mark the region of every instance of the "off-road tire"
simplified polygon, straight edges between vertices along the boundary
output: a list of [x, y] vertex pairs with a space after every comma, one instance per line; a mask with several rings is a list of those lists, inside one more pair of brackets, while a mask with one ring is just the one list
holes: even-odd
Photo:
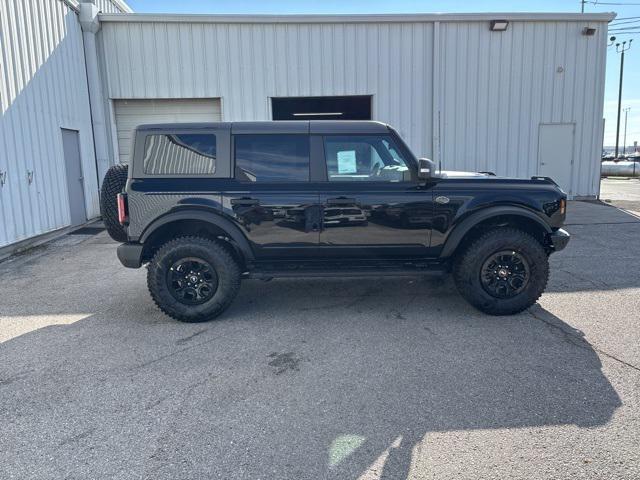
[[[513, 228], [505, 227], [490, 230], [474, 241], [458, 254], [454, 261], [453, 270], [454, 281], [459, 292], [470, 304], [483, 312], [493, 315], [507, 315], [519, 313], [533, 305], [545, 290], [547, 284], [549, 272], [548, 256], [540, 242], [526, 232]], [[492, 255], [503, 250], [512, 250], [525, 258], [529, 266], [529, 279], [527, 284], [521, 292], [510, 298], [501, 299], [491, 295], [483, 288], [481, 280], [481, 272], [484, 262]]]
[[128, 165], [122, 164], [111, 166], [107, 171], [103, 180], [100, 196], [101, 215], [108, 233], [113, 240], [120, 242], [127, 242], [127, 235], [124, 226], [119, 223], [118, 218], [117, 198], [116, 197], [118, 193], [122, 193], [126, 184], [128, 173]]
[[[160, 310], [169, 316], [179, 321], [191, 323], [204, 322], [214, 319], [227, 309], [237, 294], [240, 286], [241, 272], [237, 262], [223, 246], [216, 242], [205, 238], [190, 236], [175, 238], [163, 245], [156, 253], [148, 266], [147, 277], [148, 288], [153, 300]], [[167, 280], [167, 276], [172, 265], [182, 258], [194, 258], [203, 259], [212, 266], [217, 276], [217, 289], [211, 298], [204, 303], [197, 305], [190, 305], [179, 302], [170, 292]]]

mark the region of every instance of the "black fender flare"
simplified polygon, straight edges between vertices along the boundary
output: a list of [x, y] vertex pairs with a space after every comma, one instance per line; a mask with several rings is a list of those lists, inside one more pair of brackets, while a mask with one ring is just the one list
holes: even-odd
[[473, 213], [456, 225], [451, 232], [446, 238], [444, 246], [440, 254], [440, 258], [445, 258], [450, 257], [468, 232], [479, 223], [494, 217], [509, 215], [524, 217], [537, 223], [548, 234], [552, 233], [551, 227], [539, 216], [535, 213], [523, 207], [511, 206], [493, 206]]
[[139, 242], [143, 244], [157, 229], [169, 223], [182, 220], [198, 220], [212, 224], [223, 230], [236, 245], [246, 260], [251, 261], [255, 259], [253, 251], [249, 242], [238, 226], [228, 219], [224, 218], [222, 214], [200, 209], [189, 208], [178, 210], [167, 214], [157, 219], [147, 226], [139, 238]]

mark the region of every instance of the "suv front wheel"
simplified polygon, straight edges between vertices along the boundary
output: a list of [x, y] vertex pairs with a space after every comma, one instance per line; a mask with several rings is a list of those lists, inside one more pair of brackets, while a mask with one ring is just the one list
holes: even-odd
[[513, 228], [496, 228], [485, 233], [469, 245], [454, 261], [454, 281], [459, 292], [468, 302], [483, 312], [494, 315], [506, 315], [518, 313], [532, 306], [546, 289], [549, 271], [548, 257], [541, 243], [524, 231]]
[[198, 237], [180, 237], [163, 245], [154, 256], [148, 267], [147, 280], [152, 299], [163, 312], [175, 319], [185, 322], [201, 322], [211, 320], [219, 315], [230, 305], [239, 290], [241, 273], [238, 264], [225, 248], [215, 241]]

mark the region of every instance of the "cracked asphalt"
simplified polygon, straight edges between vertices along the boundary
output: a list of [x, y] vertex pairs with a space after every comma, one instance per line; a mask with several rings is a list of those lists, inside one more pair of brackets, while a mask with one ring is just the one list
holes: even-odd
[[67, 236], [0, 264], [0, 479], [176, 478], [273, 479], [375, 479], [524, 478], [638, 479], [640, 471], [640, 218], [613, 207], [583, 202], [571, 202], [567, 229], [574, 235], [566, 251], [553, 256], [549, 289], [531, 310], [511, 317], [490, 317], [477, 312], [460, 298], [449, 279], [425, 278], [245, 281], [235, 302], [221, 319], [206, 324], [183, 325], [160, 314], [147, 294], [144, 270], [122, 269], [115, 256], [116, 245], [104, 233], [94, 236]]

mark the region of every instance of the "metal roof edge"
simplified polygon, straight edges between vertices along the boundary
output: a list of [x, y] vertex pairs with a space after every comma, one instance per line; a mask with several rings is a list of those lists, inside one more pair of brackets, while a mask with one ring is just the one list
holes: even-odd
[[406, 14], [334, 14], [304, 15], [293, 14], [289, 15], [256, 15], [234, 14], [230, 15], [210, 14], [152, 14], [142, 13], [120, 14], [99, 14], [100, 21], [109, 22], [146, 22], [169, 23], [358, 23], [429, 22], [480, 21], [500, 20], [519, 21], [581, 21], [585, 22], [596, 21], [611, 21], [616, 17], [616, 13], [612, 12], [596, 13], [557, 13], [553, 12], [533, 13], [514, 13], [497, 12], [493, 13], [428, 13]]
[[123, 10], [128, 13], [134, 13], [133, 9], [123, 0], [110, 0], [110, 1]]
[[[134, 13], [134, 11], [128, 6], [124, 0], [109, 0], [119, 8], [123, 10], [128, 14]], [[80, 9], [79, 5], [80, 1], [76, 0], [60, 0], [65, 4], [77, 13]]]
[[79, 11], [79, 4], [77, 0], [61, 0], [63, 4], [67, 5], [70, 8], [75, 12], [78, 13]]

